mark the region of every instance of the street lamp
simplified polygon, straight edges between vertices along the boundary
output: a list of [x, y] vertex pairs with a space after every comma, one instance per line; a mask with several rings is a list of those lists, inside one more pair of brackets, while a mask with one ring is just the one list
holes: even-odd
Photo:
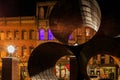
[[76, 43], [75, 42], [74, 46], [78, 46], [80, 44]]
[[[2, 58], [2, 80], [19, 80], [19, 73], [18, 75], [19, 71], [19, 61], [16, 57], [12, 57], [12, 55], [15, 51], [15, 47], [13, 45], [9, 45], [8, 47], [7, 45], [7, 52], [8, 52], [10, 56], [8, 57]], [[7, 76], [7, 77], [6, 78], [6, 76]]]
[[7, 48], [7, 50], [10, 55], [11, 58], [12, 56], [12, 55], [15, 51], [15, 47], [13, 45], [9, 45]]

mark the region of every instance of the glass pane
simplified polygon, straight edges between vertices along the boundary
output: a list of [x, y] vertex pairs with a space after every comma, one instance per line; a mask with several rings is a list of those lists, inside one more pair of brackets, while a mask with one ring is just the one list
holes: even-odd
[[44, 29], [40, 29], [39, 32], [39, 40], [44, 40], [44, 33], [45, 33]]
[[50, 29], [48, 31], [48, 40], [53, 40], [54, 37]]

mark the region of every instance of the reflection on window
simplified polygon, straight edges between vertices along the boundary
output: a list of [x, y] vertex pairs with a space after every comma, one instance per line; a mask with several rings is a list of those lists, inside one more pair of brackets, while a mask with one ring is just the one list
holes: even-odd
[[39, 32], [39, 40], [44, 40], [45, 39], [44, 35], [45, 33], [44, 29], [40, 29]]
[[56, 64], [55, 67], [55, 71], [54, 72], [57, 78], [62, 79], [69, 80], [70, 78], [70, 66], [67, 62], [66, 64]]
[[48, 40], [53, 40], [54, 37], [50, 29], [48, 31]]

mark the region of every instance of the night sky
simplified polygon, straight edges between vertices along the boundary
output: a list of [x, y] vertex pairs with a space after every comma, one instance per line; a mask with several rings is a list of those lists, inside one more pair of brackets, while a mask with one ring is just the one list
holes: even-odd
[[[38, 2], [42, 1], [40, 2], [47, 1], [49, 0], [0, 0], [0, 17], [7, 17], [22, 16], [34, 16], [36, 11], [36, 2]], [[100, 6], [102, 14], [104, 14], [104, 16], [110, 15], [113, 16], [118, 16], [119, 18], [120, 10], [120, 5], [118, 1], [120, 0], [97, 0]]]
[[36, 3], [38, 0], [0, 0], [0, 17], [7, 17], [22, 16], [30, 16], [35, 15]]

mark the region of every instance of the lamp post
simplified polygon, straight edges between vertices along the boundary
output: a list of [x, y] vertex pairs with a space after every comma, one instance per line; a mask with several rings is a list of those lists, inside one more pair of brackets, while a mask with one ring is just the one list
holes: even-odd
[[10, 57], [12, 57], [12, 55], [15, 51], [15, 47], [13, 45], [9, 45], [7, 48], [8, 54], [9, 52]]
[[5, 58], [2, 58], [2, 80], [19, 80], [19, 66], [18, 68], [19, 65], [18, 64], [19, 62], [17, 58], [13, 57], [12, 56], [12, 55], [15, 51], [15, 47], [13, 45], [9, 45], [7, 48], [7, 52], [8, 52], [10, 56]]

